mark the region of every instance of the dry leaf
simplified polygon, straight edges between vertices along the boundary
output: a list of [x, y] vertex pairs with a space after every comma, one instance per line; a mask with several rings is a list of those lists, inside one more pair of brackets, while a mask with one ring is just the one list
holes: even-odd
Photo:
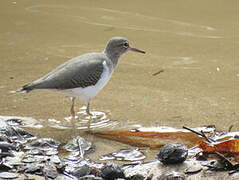
[[129, 131], [105, 131], [96, 133], [94, 134], [98, 136], [109, 139], [118, 141], [124, 143], [139, 147], [144, 147], [159, 148], [164, 145], [170, 143], [182, 143], [190, 147], [194, 146], [198, 141], [202, 141], [203, 138], [198, 136], [193, 133], [189, 132], [155, 132]]
[[229, 140], [221, 142], [215, 144], [211, 144], [213, 145], [207, 143], [203, 141], [202, 142], [198, 142], [198, 147], [202, 149], [204, 152], [211, 153], [215, 151], [219, 152], [220, 153], [239, 153], [239, 139], [231, 139], [233, 140]]

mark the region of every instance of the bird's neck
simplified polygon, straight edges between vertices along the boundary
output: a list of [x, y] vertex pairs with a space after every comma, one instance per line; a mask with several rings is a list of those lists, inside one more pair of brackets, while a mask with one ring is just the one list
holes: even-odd
[[107, 51], [107, 49], [105, 49], [104, 52], [106, 55], [112, 62], [114, 66], [114, 68], [117, 66], [119, 59], [121, 55], [122, 54], [120, 54], [116, 52], [115, 53], [111, 51], [112, 52]]

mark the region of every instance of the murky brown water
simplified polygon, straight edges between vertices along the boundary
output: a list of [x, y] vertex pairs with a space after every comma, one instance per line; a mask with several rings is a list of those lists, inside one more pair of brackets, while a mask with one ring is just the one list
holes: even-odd
[[[27, 94], [10, 94], [9, 91], [17, 89], [23, 85], [42, 76], [60, 64], [71, 58], [87, 52], [102, 51], [108, 39], [114, 36], [122, 36], [128, 38], [133, 46], [145, 50], [147, 54], [128, 53], [122, 59], [110, 82], [98, 95], [92, 102], [92, 109], [111, 113], [110, 119], [119, 123], [105, 128], [116, 128], [131, 127], [137, 124], [144, 126], [153, 126], [164, 125], [178, 127], [185, 125], [192, 127], [203, 125], [214, 124], [221, 130], [227, 130], [230, 125], [234, 125], [233, 130], [239, 130], [239, 93], [238, 89], [239, 75], [239, 50], [239, 22], [238, 1], [214, 0], [210, 1], [153, 1], [149, 2], [143, 1], [75, 1], [21, 0], [23, 1], [0, 1], [0, 58], [1, 66], [0, 75], [1, 79], [0, 84], [0, 115], [14, 115], [30, 117], [40, 119], [48, 126], [48, 119], [55, 119], [62, 122], [68, 114], [71, 102], [69, 98], [62, 95], [46, 91], [37, 91]], [[71, 136], [71, 130], [52, 129], [47, 127], [42, 129], [32, 130], [35, 135], [47, 137], [54, 137], [62, 141], [68, 140]], [[87, 135], [88, 140], [94, 141], [99, 151], [114, 152], [116, 148], [124, 148], [128, 146], [122, 144], [100, 139]], [[152, 77], [152, 74], [164, 68], [163, 73]], [[79, 100], [76, 105], [81, 108], [83, 103]]]

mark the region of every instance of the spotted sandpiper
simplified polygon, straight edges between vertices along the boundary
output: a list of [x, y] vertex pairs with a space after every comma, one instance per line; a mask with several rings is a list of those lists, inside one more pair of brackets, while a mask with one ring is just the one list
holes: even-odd
[[41, 78], [26, 85], [25, 85], [20, 89], [15, 92], [29, 92], [36, 89], [45, 89], [54, 91], [59, 92], [72, 97], [72, 102], [71, 111], [72, 119], [76, 118], [74, 108], [75, 101], [78, 97], [83, 100], [87, 103], [86, 113], [91, 116], [90, 109], [89, 111], [91, 101], [96, 95], [107, 83], [111, 77], [118, 63], [119, 59], [122, 55], [128, 51], [133, 51], [141, 53], [145, 53], [146, 52], [129, 46], [129, 41], [125, 38], [119, 37], [114, 37], [109, 40], [104, 51], [99, 53], [92, 53], [84, 54], [80, 56], [73, 58], [58, 67]]

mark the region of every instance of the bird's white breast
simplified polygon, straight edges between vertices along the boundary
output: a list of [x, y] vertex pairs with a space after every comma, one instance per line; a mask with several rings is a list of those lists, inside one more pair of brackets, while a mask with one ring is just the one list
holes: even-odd
[[90, 86], [83, 88], [77, 88], [62, 90], [60, 90], [60, 92], [66, 95], [74, 97], [79, 97], [87, 102], [88, 101], [94, 97], [107, 83], [111, 77], [113, 71], [110, 71], [109, 67], [107, 66], [106, 61], [103, 61], [103, 65], [104, 69], [102, 74], [99, 80], [94, 86]]

